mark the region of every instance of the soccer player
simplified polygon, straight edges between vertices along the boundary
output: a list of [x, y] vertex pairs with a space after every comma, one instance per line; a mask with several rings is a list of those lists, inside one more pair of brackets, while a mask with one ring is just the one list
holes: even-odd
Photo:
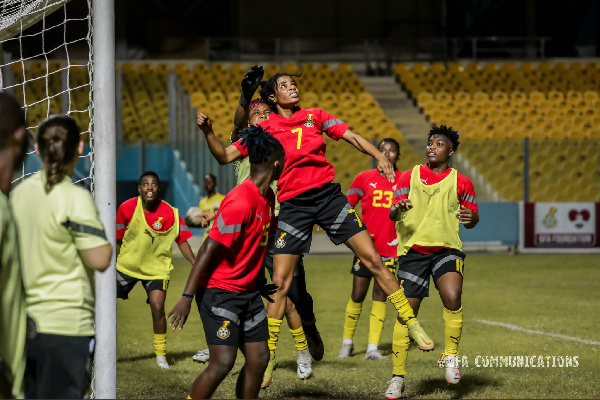
[[[378, 169], [359, 173], [347, 191], [348, 202], [354, 207], [360, 200], [362, 207], [362, 219], [373, 239], [376, 248], [384, 263], [392, 273], [396, 274], [396, 265], [397, 241], [394, 222], [390, 220], [388, 216], [393, 198], [395, 183], [391, 183]], [[339, 358], [348, 358], [353, 351], [353, 337], [362, 309], [362, 304], [368, 291], [372, 275], [355, 255], [351, 271], [353, 278], [352, 293], [347, 305], [346, 310], [342, 347], [339, 354]], [[365, 360], [390, 359], [379, 352], [378, 345], [386, 315], [386, 296], [375, 281], [372, 293], [372, 305], [370, 317], [370, 327], [367, 350], [365, 356]], [[396, 165], [400, 155], [400, 147], [398, 142], [392, 138], [385, 138], [379, 143], [378, 148], [394, 166], [396, 181], [402, 172], [397, 170]]]
[[[315, 327], [315, 319], [312, 298], [306, 289], [304, 266], [300, 258], [293, 277], [286, 305], [285, 316], [297, 350], [297, 376], [301, 379], [306, 379], [312, 375], [312, 361], [308, 351], [308, 342], [303, 327], [302, 319], [296, 308], [302, 312], [307, 325]], [[267, 105], [259, 98], [250, 103], [249, 108], [250, 119], [245, 123], [250, 126], [254, 126], [270, 117], [271, 111]], [[235, 162], [237, 180], [238, 186], [249, 177], [250, 169], [249, 156]], [[272, 280], [273, 274], [273, 259], [274, 235], [270, 235], [267, 248], [264, 264]], [[269, 386], [272, 380], [272, 375], [277, 361], [273, 357], [268, 366], [261, 387], [265, 388]], [[239, 125], [245, 122], [236, 111], [235, 125], [230, 136], [233, 143], [238, 140]], [[206, 362], [209, 358], [209, 350], [200, 350], [193, 358], [197, 362]], [[319, 360], [323, 357], [322, 342], [317, 329], [316, 334], [321, 344], [320, 350], [312, 340], [312, 351], [317, 353], [315, 359]], [[279, 204], [275, 198], [275, 205], [274, 216], [277, 217], [279, 212]], [[212, 131], [212, 126], [209, 119], [206, 131]], [[275, 192], [277, 181], [273, 181], [271, 187]]]
[[[321, 109], [303, 109], [298, 106], [300, 94], [293, 76], [284, 72], [270, 77], [261, 90], [261, 98], [268, 104], [272, 111], [270, 119], [259, 124], [282, 143], [286, 153], [286, 162], [281, 177], [278, 182], [278, 199], [281, 203], [274, 255], [274, 282], [278, 287], [273, 303], [269, 303], [267, 309], [269, 317], [269, 348], [274, 355], [285, 308], [285, 302], [296, 264], [302, 254], [309, 251], [312, 235], [312, 228], [316, 224], [322, 227], [335, 244], [345, 243], [367, 267], [413, 333], [420, 348], [424, 350], [433, 350], [433, 343], [418, 323], [398, 282], [379, 256], [362, 222], [341, 191], [339, 184], [333, 184], [334, 169], [325, 156], [326, 145], [323, 139], [323, 133], [336, 140], [343, 139], [359, 150], [376, 158], [380, 169], [391, 182], [394, 177], [394, 168], [387, 158], [365, 139], [348, 129], [348, 125]], [[239, 141], [225, 149], [218, 141], [212, 140], [213, 134], [204, 132], [211, 151], [221, 164], [232, 162], [245, 156], [248, 150]]]
[[194, 293], [199, 310], [210, 352], [210, 359], [206, 368], [194, 381], [190, 394], [190, 398], [209, 398], [234, 366], [238, 349], [244, 354], [245, 362], [238, 376], [236, 387], [236, 398], [257, 398], [263, 375], [269, 360], [267, 315], [260, 294], [266, 297], [275, 290], [264, 290], [275, 285], [261, 285], [264, 280], [262, 266], [273, 221], [274, 195], [269, 186], [282, 172], [284, 161], [284, 151], [281, 143], [259, 127], [249, 127], [241, 140], [248, 148], [251, 166], [250, 177], [229, 192], [218, 210], [215, 225], [201, 246], [181, 298], [169, 313], [171, 327], [182, 329], [189, 314]]
[[27, 362], [25, 376], [26, 398], [83, 398], [89, 389], [95, 343], [94, 314], [94, 287], [93, 274], [95, 270], [103, 271], [109, 266], [113, 248], [107, 241], [96, 205], [89, 191], [73, 183], [71, 177], [83, 151], [83, 144], [80, 140], [80, 132], [74, 119], [65, 115], [53, 115], [44, 120], [38, 127], [36, 151], [42, 162], [42, 169], [18, 185], [11, 194], [11, 204], [14, 209], [20, 241], [27, 314], [30, 318], [27, 331]]
[[[438, 362], [439, 367], [446, 369], [445, 377], [448, 383], [457, 384], [460, 379], [457, 350], [461, 335], [463, 322], [461, 299], [465, 255], [462, 251], [462, 245], [459, 235], [459, 224], [468, 229], [474, 228], [479, 221], [478, 209], [474, 189], [470, 180], [449, 166], [451, 158], [459, 146], [459, 134], [455, 131], [443, 125], [429, 131], [426, 149], [427, 164], [402, 173], [397, 183], [394, 204], [390, 210], [390, 218], [395, 221], [398, 235], [398, 277], [416, 314], [424, 297], [428, 297], [430, 276], [432, 276], [444, 307], [443, 316], [445, 327], [445, 350]], [[409, 343], [406, 339], [406, 326], [399, 319], [394, 326], [393, 351], [394, 375], [385, 396], [390, 399], [400, 397], [403, 389], [403, 379]]]
[[207, 174], [204, 178], [204, 187], [207, 195], [199, 201], [199, 207], [202, 212], [200, 216], [203, 220], [203, 226], [205, 229], [203, 240], [207, 238], [209, 230], [212, 228], [216, 212], [225, 196], [223, 194], [216, 192], [217, 177], [213, 174]]
[[164, 306], [172, 265], [172, 244], [176, 242], [184, 257], [193, 265], [194, 254], [187, 240], [193, 235], [179, 214], [178, 210], [159, 198], [160, 188], [159, 176], [154, 171], [147, 171], [140, 175], [138, 189], [140, 196], [129, 199], [120, 206], [117, 213], [117, 298], [127, 299], [129, 293], [139, 280], [141, 281], [147, 294], [147, 302], [150, 306], [153, 321], [154, 345], [157, 365], [164, 370], [170, 368], [166, 358], [166, 322]]
[[8, 197], [10, 191], [13, 172], [21, 166], [24, 160], [28, 144], [25, 115], [17, 101], [11, 96], [5, 93], [0, 93], [0, 398], [24, 398], [23, 379], [26, 361], [25, 351], [26, 331], [25, 292], [23, 288], [21, 264], [15, 221]]

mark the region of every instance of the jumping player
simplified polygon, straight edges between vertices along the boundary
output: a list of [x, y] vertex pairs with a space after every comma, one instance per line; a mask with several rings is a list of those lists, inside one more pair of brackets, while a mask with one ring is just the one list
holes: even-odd
[[107, 241], [96, 205], [89, 191], [73, 183], [71, 177], [83, 151], [83, 144], [80, 140], [80, 132], [74, 119], [65, 115], [53, 115], [44, 120], [38, 127], [36, 151], [42, 161], [42, 169], [18, 185], [11, 194], [11, 204], [14, 210], [19, 234], [23, 267], [23, 281], [26, 293], [28, 322], [27, 343], [27, 363], [25, 375], [25, 398], [84, 398], [90, 387], [92, 365], [95, 345], [94, 308], [94, 270], [103, 271], [109, 266], [113, 248]]
[[[272, 111], [270, 119], [261, 123], [275, 137], [280, 140], [286, 152], [286, 163], [278, 184], [278, 198], [280, 202], [280, 212], [274, 259], [274, 282], [278, 287], [273, 303], [269, 303], [267, 309], [269, 317], [269, 348], [274, 355], [285, 308], [285, 302], [295, 267], [301, 255], [310, 249], [312, 229], [315, 224], [321, 226], [335, 244], [345, 243], [359, 258], [370, 271], [386, 295], [407, 323], [421, 349], [433, 350], [433, 343], [418, 323], [396, 279], [383, 263], [374, 246], [364, 225], [342, 193], [339, 185], [331, 182], [334, 178], [334, 169], [325, 156], [324, 133], [336, 140], [344, 139], [358, 150], [377, 158], [378, 168], [392, 182], [394, 178], [394, 168], [387, 158], [365, 139], [349, 130], [347, 124], [320, 109], [303, 109], [298, 106], [300, 95], [292, 75], [280, 73], [269, 78], [261, 90], [261, 97], [270, 107]], [[226, 149], [217, 141], [208, 141], [212, 153], [221, 164], [232, 162], [245, 156], [248, 150], [238, 141]]]
[[201, 217], [205, 220], [208, 225], [203, 227], [205, 228], [203, 239], [204, 241], [208, 235], [209, 230], [212, 228], [216, 212], [225, 196], [223, 194], [216, 192], [217, 177], [213, 174], [207, 174], [204, 178], [204, 187], [207, 195], [199, 201], [199, 207], [202, 212]]
[[[444, 307], [443, 316], [445, 327], [445, 350], [437, 364], [446, 369], [445, 376], [448, 383], [457, 384], [460, 379], [457, 350], [461, 335], [463, 322], [461, 299], [465, 255], [462, 251], [462, 243], [459, 237], [459, 224], [468, 229], [474, 228], [479, 221], [477, 203], [474, 189], [470, 180], [449, 166], [451, 157], [459, 146], [459, 134], [455, 131], [443, 125], [429, 131], [426, 149], [427, 164], [402, 173], [397, 183], [394, 204], [390, 210], [390, 218], [395, 221], [398, 235], [398, 276], [413, 309], [418, 313], [421, 302], [429, 293], [429, 281], [432, 276]], [[393, 349], [394, 375], [385, 396], [391, 399], [399, 398], [402, 394], [408, 348], [407, 328], [399, 319], [394, 326]]]
[[[306, 289], [304, 266], [301, 258], [293, 277], [286, 306], [285, 316], [297, 350], [297, 376], [301, 379], [306, 379], [312, 375], [312, 361], [308, 351], [308, 343], [302, 325], [302, 320], [294, 303], [298, 304], [298, 309], [303, 313], [305, 321], [314, 321], [315, 317], [312, 308], [312, 298]], [[259, 98], [250, 103], [249, 108], [250, 119], [246, 122], [247, 127], [254, 126], [270, 117], [271, 111], [267, 105]], [[238, 186], [249, 177], [250, 169], [249, 157], [245, 157], [241, 160], [234, 162]], [[264, 264], [272, 280], [273, 272], [273, 259], [274, 235], [270, 235]], [[265, 388], [269, 386], [272, 380], [273, 371], [276, 366], [276, 358], [269, 362], [261, 387]], [[235, 125], [231, 135], [231, 142], [239, 140], [238, 134], [239, 130], [237, 124], [245, 123], [238, 112], [236, 113]], [[209, 358], [209, 350], [200, 350], [193, 358], [197, 362], [206, 362]], [[279, 204], [275, 198], [275, 218], [279, 212]], [[277, 188], [277, 181], [273, 181], [271, 187], [275, 192]], [[209, 119], [207, 132], [213, 130]], [[321, 350], [316, 356], [322, 358], [323, 353], [321, 345]], [[317, 346], [312, 346], [313, 353]]]
[[150, 306], [153, 320], [154, 344], [157, 365], [164, 370], [170, 368], [166, 358], [166, 322], [164, 306], [172, 265], [172, 243], [176, 242], [184, 257], [193, 265], [195, 255], [187, 241], [192, 235], [190, 231], [176, 209], [158, 198], [160, 187], [159, 177], [155, 172], [147, 171], [140, 176], [138, 190], [140, 196], [129, 199], [120, 206], [117, 213], [117, 298], [127, 299], [129, 293], [139, 280], [141, 281], [147, 294], [147, 302]]
[[189, 398], [210, 398], [234, 366], [238, 349], [244, 354], [245, 362], [238, 376], [236, 387], [236, 398], [257, 398], [263, 375], [269, 360], [267, 318], [261, 295], [267, 297], [275, 291], [263, 290], [273, 285], [261, 285], [264, 281], [262, 266], [273, 221], [274, 195], [269, 185], [280, 176], [284, 162], [284, 151], [281, 143], [259, 127], [249, 127], [242, 140], [249, 150], [251, 169], [249, 178], [229, 192], [218, 211], [215, 225], [201, 246], [181, 298], [169, 313], [171, 327], [181, 330], [189, 314], [194, 293], [202, 321], [210, 353], [210, 359], [206, 368], [194, 381]]
[[0, 398], [24, 398], [23, 379], [26, 361], [25, 353], [26, 329], [25, 292], [23, 288], [21, 262], [16, 227], [12, 209], [9, 204], [8, 195], [10, 191], [13, 172], [21, 166], [24, 160], [28, 144], [25, 115], [17, 101], [11, 96], [5, 93], [0, 93]]
[[[375, 246], [385, 265], [395, 274], [396, 266], [397, 241], [394, 222], [389, 219], [388, 214], [392, 203], [395, 184], [390, 182], [380, 171], [374, 169], [359, 173], [348, 190], [347, 196], [349, 203], [354, 207], [360, 200], [362, 207], [362, 218], [374, 242]], [[339, 354], [339, 358], [348, 358], [353, 351], [353, 337], [362, 309], [362, 304], [368, 291], [372, 275], [355, 255], [351, 271], [353, 278], [352, 293], [347, 305], [346, 310], [342, 347]], [[373, 286], [369, 336], [365, 360], [390, 359], [379, 352], [378, 345], [386, 315], [386, 297], [376, 281]], [[394, 166], [396, 181], [402, 172], [397, 170], [396, 165], [400, 155], [399, 143], [392, 138], [385, 138], [379, 143], [378, 148]]]

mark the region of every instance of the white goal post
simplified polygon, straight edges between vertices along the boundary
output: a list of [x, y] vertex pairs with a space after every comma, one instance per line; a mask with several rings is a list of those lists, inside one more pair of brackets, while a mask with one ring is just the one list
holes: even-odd
[[[42, 120], [51, 114], [60, 113], [68, 114], [75, 118], [89, 146], [80, 163], [85, 166], [75, 172], [74, 181], [90, 188], [95, 198], [108, 239], [115, 249], [116, 235], [116, 167], [115, 53], [114, 0], [0, 0], [0, 90], [14, 94], [23, 106], [30, 130], [34, 131]], [[116, 398], [116, 259], [114, 251], [110, 267], [105, 272], [95, 274], [96, 298], [96, 344], [92, 396], [96, 398]], [[39, 169], [39, 158], [30, 153], [17, 181]], [[68, 3], [78, 9], [86, 9], [88, 15], [71, 15]]]

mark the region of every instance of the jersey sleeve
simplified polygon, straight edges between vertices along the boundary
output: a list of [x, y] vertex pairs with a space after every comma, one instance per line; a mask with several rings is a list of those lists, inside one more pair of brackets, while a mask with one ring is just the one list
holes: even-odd
[[410, 185], [412, 170], [409, 170], [402, 173], [399, 177], [396, 183], [396, 188], [394, 194], [393, 204], [398, 204], [401, 200], [409, 198], [408, 197], [410, 189]]
[[477, 199], [476, 198], [474, 187], [470, 179], [467, 178], [460, 174], [459, 173], [457, 181], [458, 191], [458, 196], [460, 204], [470, 209], [476, 213], [478, 213]]
[[63, 224], [70, 232], [73, 238], [75, 245], [78, 250], [86, 250], [100, 247], [109, 243], [106, 237], [105, 231], [100, 219], [98, 210], [94, 201], [90, 193], [83, 190], [78, 190], [71, 195], [71, 203], [68, 218]]
[[232, 198], [226, 198], [221, 205], [218, 211], [212, 228], [209, 233], [209, 237], [227, 247], [230, 248], [243, 232], [246, 219], [248, 212], [249, 212], [247, 204], [241, 199], [236, 199]]
[[362, 174], [358, 174], [352, 183], [346, 195], [350, 204], [354, 207], [361, 199], [365, 195], [363, 187], [363, 183]]
[[184, 221], [180, 215], [179, 217], [179, 234], [176, 240], [174, 241], [177, 243], [181, 243], [186, 241], [192, 237], [193, 235], [189, 228]]
[[116, 239], [119, 240], [123, 238], [135, 210], [135, 206], [131, 207], [130, 201], [125, 201], [127, 202], [122, 203], [117, 212], [116, 223]]
[[238, 149], [241, 153], [243, 157], [246, 157], [248, 155], [248, 151], [247, 146], [246, 146], [241, 143], [242, 139], [239, 139], [239, 140], [233, 143], [232, 145]]
[[341, 120], [323, 110], [318, 109], [318, 114], [322, 132], [326, 133], [331, 139], [337, 140], [341, 139], [344, 133], [349, 129], [349, 125], [345, 123]]

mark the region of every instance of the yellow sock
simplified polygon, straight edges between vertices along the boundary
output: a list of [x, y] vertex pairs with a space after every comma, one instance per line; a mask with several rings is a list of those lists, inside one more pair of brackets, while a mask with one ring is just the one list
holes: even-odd
[[395, 292], [389, 295], [388, 298], [397, 310], [400, 317], [403, 320], [409, 325], [413, 323], [418, 322], [414, 315], [414, 313], [402, 289], [400, 289]]
[[348, 339], [353, 339], [355, 331], [362, 309], [362, 303], [356, 303], [350, 298], [347, 304], [346, 310], [344, 327], [343, 338]]
[[305, 335], [302, 327], [297, 328], [299, 329], [290, 329], [290, 331], [294, 340], [297, 351], [301, 351], [307, 349], [308, 347]]
[[409, 343], [408, 330], [407, 326], [402, 324], [396, 319], [396, 320], [393, 332], [393, 341], [392, 345], [393, 375], [406, 375], [406, 362], [407, 360]]
[[277, 345], [278, 337], [280, 333], [280, 328], [283, 321], [272, 318], [268, 318], [269, 337], [268, 344], [271, 355], [275, 352]]
[[445, 328], [445, 354], [451, 356], [456, 356], [458, 353], [458, 345], [460, 341], [463, 323], [463, 311], [462, 307], [456, 311], [450, 311], [444, 307], [443, 313], [443, 317]]
[[383, 327], [386, 315], [386, 302], [377, 301], [373, 300], [371, 312], [370, 317], [370, 327], [368, 339], [369, 344], [374, 344], [378, 345]]
[[166, 340], [166, 334], [154, 334], [154, 344], [155, 352], [156, 356], [166, 356], [166, 347], [167, 349]]

